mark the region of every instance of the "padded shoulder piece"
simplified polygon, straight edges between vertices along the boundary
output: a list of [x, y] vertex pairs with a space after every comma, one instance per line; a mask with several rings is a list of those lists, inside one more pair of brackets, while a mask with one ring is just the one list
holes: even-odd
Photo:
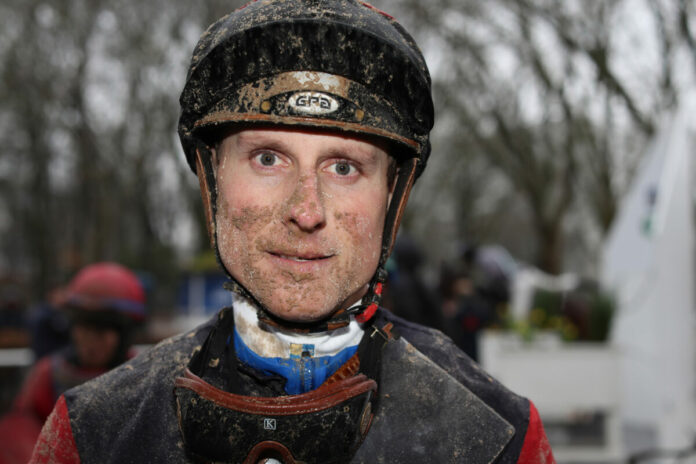
[[392, 462], [397, 463], [413, 462], [426, 463], [459, 462], [491, 463], [498, 457], [515, 433], [515, 428], [462, 384], [405, 340], [401, 338], [387, 343], [383, 351], [381, 381], [379, 386], [380, 408], [373, 421], [371, 431], [352, 462], [359, 463]]
[[514, 436], [497, 460], [495, 464], [508, 464], [517, 463], [523, 446], [529, 423], [530, 401], [512, 392], [485, 371], [454, 344], [452, 340], [437, 330], [407, 321], [386, 310], [380, 310], [377, 315], [377, 325], [383, 325], [388, 322], [394, 323], [394, 330], [398, 333], [429, 359], [447, 372], [514, 427], [516, 432]]

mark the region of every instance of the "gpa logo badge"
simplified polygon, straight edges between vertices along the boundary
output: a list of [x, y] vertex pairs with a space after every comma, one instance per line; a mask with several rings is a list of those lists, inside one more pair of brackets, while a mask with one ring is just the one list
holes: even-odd
[[301, 92], [297, 92], [290, 96], [288, 103], [296, 112], [314, 115], [328, 114], [337, 111], [340, 103], [334, 98], [329, 95], [320, 92], [305, 91]]
[[264, 418], [264, 420], [263, 425], [265, 430], [276, 430], [276, 419], [272, 418]]

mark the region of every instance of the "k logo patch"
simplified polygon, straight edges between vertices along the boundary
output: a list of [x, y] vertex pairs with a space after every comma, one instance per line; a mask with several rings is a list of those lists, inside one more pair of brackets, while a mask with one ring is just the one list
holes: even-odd
[[276, 430], [276, 419], [270, 418], [264, 418], [264, 429], [267, 430]]

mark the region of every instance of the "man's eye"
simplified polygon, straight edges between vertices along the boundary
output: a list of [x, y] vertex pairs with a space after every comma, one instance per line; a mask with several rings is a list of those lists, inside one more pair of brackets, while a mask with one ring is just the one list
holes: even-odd
[[256, 161], [264, 166], [272, 166], [276, 164], [278, 160], [278, 156], [270, 152], [264, 152], [255, 156]]
[[355, 172], [355, 167], [348, 162], [342, 161], [344, 162], [337, 162], [333, 164], [333, 168], [335, 173], [343, 176], [347, 176]]

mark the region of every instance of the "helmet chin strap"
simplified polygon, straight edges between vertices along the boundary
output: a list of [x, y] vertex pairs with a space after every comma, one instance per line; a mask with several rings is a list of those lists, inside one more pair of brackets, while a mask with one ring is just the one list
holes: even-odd
[[345, 309], [340, 309], [325, 319], [311, 322], [294, 322], [277, 317], [243, 285], [233, 277], [222, 261], [217, 243], [216, 215], [217, 203], [217, 188], [212, 165], [212, 154], [209, 147], [200, 142], [196, 148], [196, 165], [211, 245], [215, 251], [217, 261], [230, 280], [223, 285], [224, 288], [245, 298], [256, 307], [259, 320], [268, 325], [302, 333], [309, 333], [329, 331], [349, 325], [352, 315], [360, 324], [370, 320], [378, 309], [384, 284], [387, 278], [386, 263], [391, 253], [407, 201], [418, 171], [418, 159], [414, 157], [401, 162], [397, 173], [395, 186], [385, 219], [380, 258], [377, 268], [362, 299], [362, 303]]

